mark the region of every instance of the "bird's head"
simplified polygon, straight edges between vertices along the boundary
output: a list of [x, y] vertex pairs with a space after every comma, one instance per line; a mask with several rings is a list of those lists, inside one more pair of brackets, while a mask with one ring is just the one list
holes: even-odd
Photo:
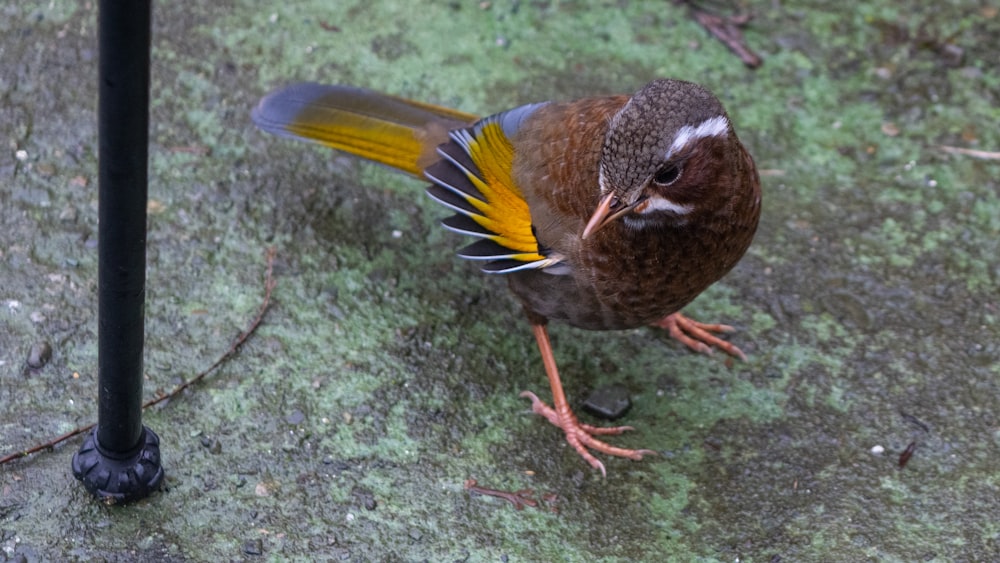
[[582, 237], [587, 238], [608, 224], [621, 219], [631, 229], [684, 224], [703, 214], [721, 211], [737, 190], [751, 189], [756, 178], [751, 165], [746, 167], [749, 157], [737, 138], [723, 106], [713, 94], [697, 84], [677, 80], [661, 79], [652, 82], [636, 92], [612, 119], [602, 149], [599, 168], [599, 205], [584, 228]]

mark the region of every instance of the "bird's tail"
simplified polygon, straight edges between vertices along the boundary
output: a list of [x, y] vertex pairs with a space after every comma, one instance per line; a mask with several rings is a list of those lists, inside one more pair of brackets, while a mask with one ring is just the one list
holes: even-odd
[[307, 140], [378, 162], [420, 177], [425, 167], [439, 159], [435, 152], [436, 146], [447, 141], [450, 129], [469, 125], [478, 119], [475, 115], [353, 87], [321, 85], [314, 83], [297, 83], [272, 92], [263, 98], [252, 112], [252, 120], [263, 130], [283, 136]]

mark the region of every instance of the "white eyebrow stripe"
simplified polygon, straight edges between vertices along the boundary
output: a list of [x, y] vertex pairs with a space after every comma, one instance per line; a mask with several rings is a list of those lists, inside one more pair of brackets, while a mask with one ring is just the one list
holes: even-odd
[[693, 210], [693, 205], [688, 205], [680, 204], [665, 198], [657, 196], [652, 196], [645, 201], [643, 206], [639, 211], [640, 215], [656, 211], [670, 211], [677, 215], [685, 215], [689, 213]]
[[685, 125], [679, 129], [667, 153], [668, 158], [672, 155], [680, 151], [693, 142], [701, 138], [721, 136], [725, 135], [729, 129], [729, 120], [723, 115], [719, 115], [705, 120], [696, 127]]
[[610, 188], [607, 184], [604, 173], [604, 166], [600, 164], [599, 168], [598, 185], [598, 193], [603, 196], [610, 192]]

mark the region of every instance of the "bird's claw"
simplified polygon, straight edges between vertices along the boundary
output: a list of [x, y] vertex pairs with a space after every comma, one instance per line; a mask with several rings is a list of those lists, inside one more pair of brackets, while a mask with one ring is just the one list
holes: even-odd
[[670, 336], [694, 351], [708, 355], [713, 355], [715, 347], [732, 356], [746, 361], [746, 356], [737, 346], [718, 337], [714, 333], [728, 333], [735, 330], [731, 325], [701, 323], [676, 312], [664, 318], [653, 325], [667, 330]]
[[530, 391], [522, 391], [519, 396], [532, 400], [532, 412], [544, 416], [550, 423], [564, 430], [566, 436], [566, 440], [577, 452], [582, 458], [606, 477], [606, 471], [603, 463], [588, 451], [592, 450], [616, 457], [623, 457], [639, 461], [645, 455], [655, 455], [656, 451], [645, 449], [636, 450], [616, 447], [595, 438], [594, 435], [616, 435], [635, 429], [630, 426], [606, 427], [598, 427], [580, 423], [571, 411], [559, 412], [546, 404]]

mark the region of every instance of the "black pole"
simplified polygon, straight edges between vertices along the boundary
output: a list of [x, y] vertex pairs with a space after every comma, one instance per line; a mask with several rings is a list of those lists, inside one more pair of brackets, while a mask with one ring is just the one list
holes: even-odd
[[99, 152], [98, 381], [98, 424], [73, 458], [73, 474], [98, 498], [113, 503], [141, 499], [157, 488], [163, 477], [157, 435], [141, 424], [143, 364], [146, 230], [151, 18], [151, 0], [100, 0], [98, 17], [99, 51], [99, 92], [98, 115]]

